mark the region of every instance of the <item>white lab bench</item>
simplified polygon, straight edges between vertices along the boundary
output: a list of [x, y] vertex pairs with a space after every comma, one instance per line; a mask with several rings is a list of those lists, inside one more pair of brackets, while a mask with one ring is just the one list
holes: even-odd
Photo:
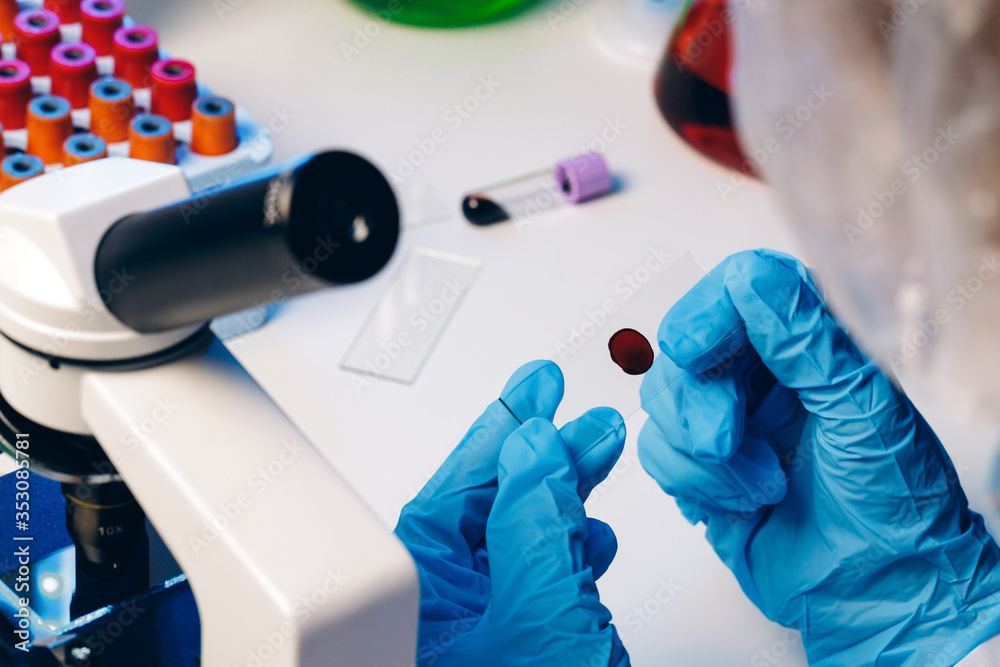
[[[276, 160], [325, 147], [344, 147], [363, 153], [389, 173], [438, 127], [446, 136], [400, 188], [411, 219], [428, 217], [437, 199], [445, 216], [406, 227], [399, 251], [388, 268], [366, 284], [309, 295], [283, 305], [269, 324], [230, 345], [237, 357], [391, 528], [401, 505], [416, 493], [517, 366], [530, 359], [551, 356], [551, 337], [565, 331], [621, 276], [620, 266], [639, 263], [652, 243], [688, 251], [707, 269], [734, 251], [764, 246], [802, 255], [768, 188], [750, 183], [723, 202], [717, 187], [730, 174], [692, 152], [665, 126], [652, 96], [653, 66], [618, 56], [597, 38], [597, 25], [610, 3], [576, 0], [561, 3], [567, 19], [553, 25], [546, 11], [560, 9], [559, 3], [546, 4], [512, 21], [468, 30], [427, 30], [376, 22], [344, 0], [171, 0], [132, 0], [130, 14], [161, 29], [162, 42], [174, 55], [194, 61], [202, 79], [275, 129]], [[736, 582], [702, 537], [703, 528], [690, 526], [637, 463], [634, 447], [642, 416], [630, 419], [627, 451], [609, 481], [588, 504], [589, 513], [612, 524], [621, 542], [618, 556], [599, 587], [636, 666], [806, 665], [799, 637], [766, 620], [742, 594]], [[479, 260], [483, 267], [419, 376], [411, 386], [379, 380], [357, 392], [340, 361], [400, 263], [417, 246]], [[597, 138], [611, 125], [605, 154], [623, 186], [620, 193], [581, 207], [555, 210], [520, 232], [510, 224], [478, 229], [461, 219], [457, 207], [464, 191], [547, 165]], [[919, 401], [955, 458], [974, 507], [985, 508], [997, 437], [992, 430], [958, 426], [933, 402]], [[479, 87], [481, 105], [458, 123], [448, 111]], [[603, 331], [589, 345], [603, 345], [612, 331]], [[413, 193], [422, 188], [427, 198], [415, 207]], [[557, 422], [575, 417], [571, 410], [560, 410]], [[347, 59], [342, 44], [360, 48]], [[353, 41], [367, 28], [372, 37]]]

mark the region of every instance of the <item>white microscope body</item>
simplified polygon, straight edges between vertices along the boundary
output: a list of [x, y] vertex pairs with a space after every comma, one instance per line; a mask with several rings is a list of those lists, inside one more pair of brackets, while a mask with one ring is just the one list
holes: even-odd
[[[123, 217], [188, 198], [191, 193], [179, 167], [111, 157], [39, 177], [0, 194], [0, 394], [23, 419], [60, 432], [95, 437], [115, 469], [97, 466], [85, 476], [93, 483], [120, 475], [189, 579], [199, 609], [202, 631], [202, 664], [206, 667], [265, 664], [276, 667], [408, 666], [414, 661], [419, 597], [417, 572], [405, 549], [201, 322], [151, 333], [140, 333], [122, 324], [106, 305], [131, 286], [131, 267], [124, 264], [107, 284], [97, 285], [94, 266], [97, 249], [109, 227]], [[82, 477], [61, 474], [61, 482]]]

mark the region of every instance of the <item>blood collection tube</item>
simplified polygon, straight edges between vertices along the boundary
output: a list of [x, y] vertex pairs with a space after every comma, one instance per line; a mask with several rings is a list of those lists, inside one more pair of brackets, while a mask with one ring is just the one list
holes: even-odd
[[110, 143], [126, 141], [129, 137], [129, 124], [136, 112], [132, 88], [127, 82], [111, 77], [104, 77], [94, 81], [91, 85], [89, 106], [91, 114], [90, 131]]
[[73, 132], [73, 126], [70, 103], [64, 98], [52, 95], [45, 95], [34, 98], [29, 104], [26, 124], [28, 136], [27, 141], [27, 152], [41, 158], [46, 165], [60, 163], [63, 156], [63, 143]]
[[504, 181], [473, 192], [465, 196], [462, 203], [462, 211], [468, 221], [477, 225], [487, 225], [511, 219], [529, 221], [543, 212], [565, 202], [576, 204], [602, 196], [612, 190], [612, 177], [602, 154], [593, 152], [584, 154], [558, 162], [554, 168], [549, 168]]
[[31, 69], [27, 63], [17, 59], [0, 60], [0, 124], [5, 130], [23, 129], [26, 124], [27, 106], [32, 97], [31, 76]]
[[62, 24], [71, 24], [80, 22], [80, 0], [44, 0], [43, 7], [48, 10], [52, 11], [58, 15]]
[[154, 29], [148, 26], [136, 24], [128, 27], [122, 26], [115, 30], [113, 37], [114, 47], [113, 51], [115, 59], [114, 70], [115, 76], [126, 81], [136, 88], [147, 88], [151, 86], [150, 68], [159, 58], [158, 35]]
[[21, 11], [17, 0], [0, 0], [0, 35], [3, 41], [12, 41], [14, 37], [14, 20], [17, 14]]
[[53, 95], [64, 97], [69, 101], [73, 109], [80, 109], [88, 107], [90, 86], [97, 77], [96, 50], [88, 43], [60, 43], [51, 50], [51, 91]]
[[50, 56], [53, 49], [61, 40], [59, 16], [50, 10], [39, 9], [27, 9], [17, 14], [14, 20], [14, 38], [18, 58], [26, 62], [31, 68], [33, 76], [45, 76], [50, 74]]
[[71, 135], [63, 144], [63, 155], [62, 164], [67, 167], [107, 157], [106, 142], [98, 136], [88, 132]]
[[165, 117], [152, 114], [139, 114], [133, 118], [129, 125], [130, 157], [145, 160], [170, 164], [176, 164], [176, 146], [171, 122]]
[[91, 44], [96, 49], [99, 56], [113, 55], [113, 34], [122, 25], [126, 10], [126, 4], [121, 0], [82, 0], [80, 7], [80, 21], [82, 25], [82, 41]]
[[227, 99], [216, 96], [205, 96], [195, 100], [192, 109], [192, 138], [190, 146], [193, 153], [209, 156], [224, 155], [236, 149], [239, 144], [236, 125], [235, 108], [232, 102]]
[[0, 190], [5, 190], [12, 186], [40, 175], [44, 172], [45, 165], [41, 159], [33, 154], [17, 153], [6, 157], [0, 164]]
[[197, 96], [196, 74], [194, 66], [187, 61], [176, 59], [157, 60], [151, 67], [152, 88], [151, 93], [151, 110], [153, 114], [161, 115], [174, 122], [187, 120], [191, 117], [192, 105]]

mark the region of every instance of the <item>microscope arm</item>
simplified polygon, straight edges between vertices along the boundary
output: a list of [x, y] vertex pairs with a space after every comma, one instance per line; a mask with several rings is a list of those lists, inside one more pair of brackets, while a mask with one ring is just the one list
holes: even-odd
[[129, 372], [87, 371], [82, 383], [82, 415], [189, 579], [200, 612], [202, 631], [202, 664], [206, 667], [265, 664], [269, 667], [371, 666], [390, 667], [414, 664], [419, 590], [416, 570], [405, 549], [258, 386], [219, 341], [209, 335], [180, 361]]

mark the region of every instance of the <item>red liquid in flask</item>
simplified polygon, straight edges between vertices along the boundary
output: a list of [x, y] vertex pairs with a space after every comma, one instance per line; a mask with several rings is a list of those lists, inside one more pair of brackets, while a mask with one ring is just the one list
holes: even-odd
[[756, 165], [743, 153], [733, 128], [729, 80], [731, 65], [730, 35], [732, 16], [725, 0], [695, 0], [672, 36], [654, 83], [655, 96], [661, 113], [671, 127], [694, 148], [711, 159], [749, 175], [756, 176]]
[[609, 350], [613, 361], [626, 373], [632, 375], [641, 375], [648, 371], [653, 362], [654, 355], [651, 345], [643, 335], [634, 329], [626, 328], [618, 331], [609, 340]]

